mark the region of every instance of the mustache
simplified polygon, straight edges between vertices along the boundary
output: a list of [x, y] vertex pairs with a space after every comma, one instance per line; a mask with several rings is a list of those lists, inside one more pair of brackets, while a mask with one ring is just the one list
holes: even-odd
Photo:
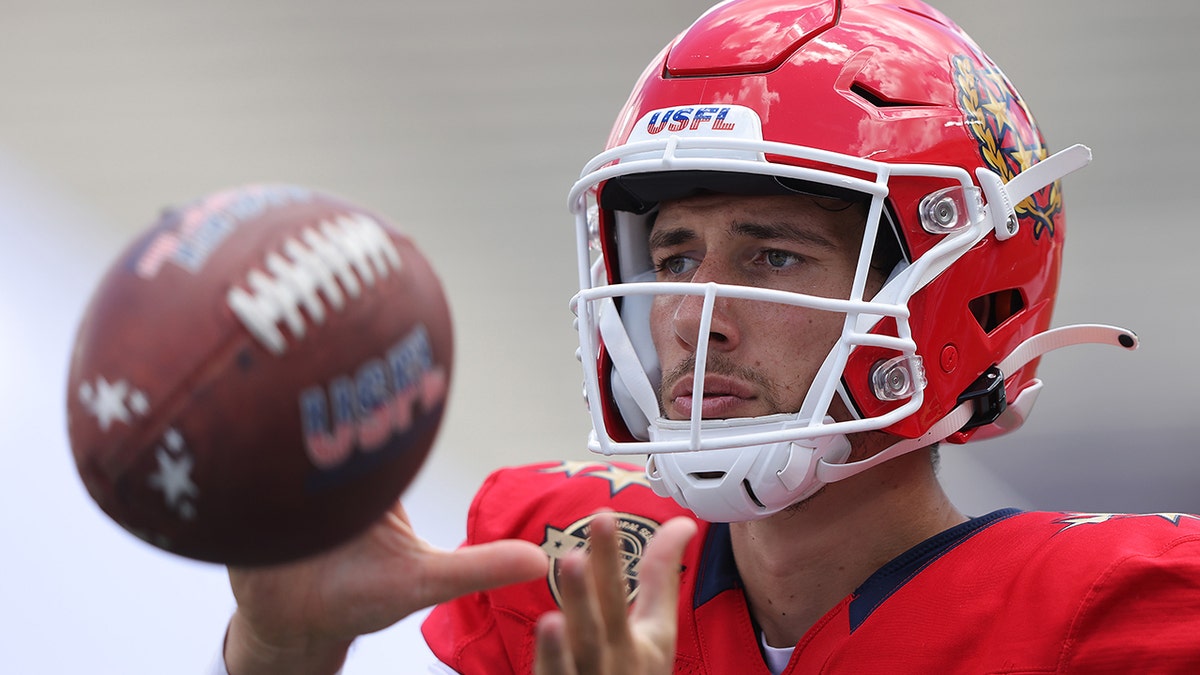
[[[738, 379], [751, 384], [757, 389], [759, 398], [772, 410], [780, 410], [781, 406], [775, 383], [768, 375], [757, 369], [735, 363], [722, 355], [710, 353], [706, 361], [705, 377], [717, 375]], [[685, 359], [663, 372], [659, 392], [660, 412], [665, 411], [665, 405], [677, 381], [695, 374], [696, 362], [694, 355], [688, 355]]]

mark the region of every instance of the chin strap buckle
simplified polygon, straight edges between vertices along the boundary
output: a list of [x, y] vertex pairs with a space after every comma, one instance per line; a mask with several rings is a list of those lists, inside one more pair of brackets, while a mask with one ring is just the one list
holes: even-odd
[[975, 401], [974, 413], [968, 422], [957, 431], [961, 432], [991, 424], [999, 418], [1007, 408], [1006, 391], [1004, 385], [1004, 375], [996, 365], [989, 368], [958, 397], [957, 402], [960, 405], [968, 401]]

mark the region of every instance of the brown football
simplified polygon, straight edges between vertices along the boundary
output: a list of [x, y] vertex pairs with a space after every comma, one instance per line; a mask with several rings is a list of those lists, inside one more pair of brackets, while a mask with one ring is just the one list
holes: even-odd
[[453, 341], [450, 311], [435, 271], [409, 238], [380, 217], [339, 199], [295, 186], [266, 184], [237, 187], [164, 212], [158, 222], [128, 247], [106, 272], [82, 319], [71, 358], [67, 396], [69, 437], [79, 475], [101, 509], [126, 529], [157, 547], [194, 559], [237, 565], [280, 563], [330, 548], [366, 528], [400, 497], [426, 459], [442, 419], [452, 370]]

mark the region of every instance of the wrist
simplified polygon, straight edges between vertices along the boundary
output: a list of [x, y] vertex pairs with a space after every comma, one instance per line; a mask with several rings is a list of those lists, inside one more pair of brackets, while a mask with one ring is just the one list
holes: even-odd
[[312, 638], [289, 640], [264, 638], [240, 612], [235, 611], [228, 628], [223, 652], [226, 666], [230, 675], [333, 675], [338, 672], [344, 662], [352, 640], [324, 640]]

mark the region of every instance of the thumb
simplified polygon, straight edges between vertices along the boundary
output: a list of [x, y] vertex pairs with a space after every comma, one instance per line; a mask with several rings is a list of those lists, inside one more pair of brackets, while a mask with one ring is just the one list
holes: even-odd
[[548, 574], [548, 557], [540, 547], [526, 540], [500, 540], [477, 545], [463, 547], [453, 551], [437, 551], [429, 562], [425, 582], [425, 605], [434, 605], [470, 593], [532, 580]]

